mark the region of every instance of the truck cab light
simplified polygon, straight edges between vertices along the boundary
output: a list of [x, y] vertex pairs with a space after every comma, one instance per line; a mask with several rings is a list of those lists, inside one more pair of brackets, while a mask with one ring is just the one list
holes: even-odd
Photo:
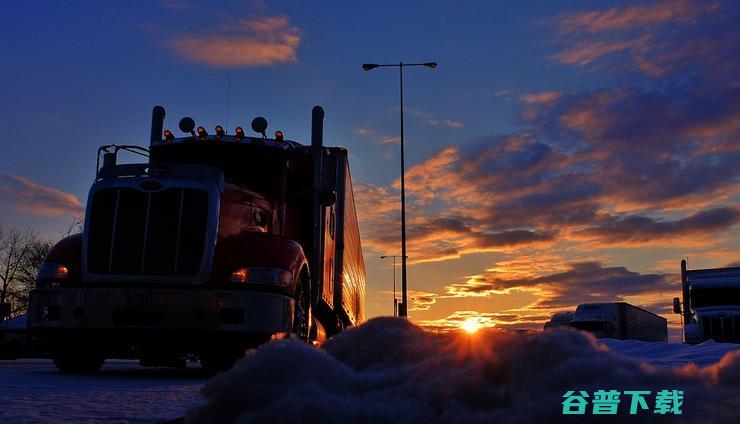
[[277, 142], [281, 142], [285, 139], [284, 138], [283, 132], [278, 130], [278, 131], [275, 132], [275, 139]]
[[232, 273], [229, 278], [229, 282], [238, 283], [246, 283], [249, 277], [249, 268], [240, 268], [232, 272]]
[[226, 134], [222, 126], [219, 125], [215, 127], [215, 131], [217, 136], [221, 137], [225, 135]]
[[170, 130], [165, 130], [164, 133], [164, 137], [167, 142], [171, 142], [175, 138], [173, 134]]
[[45, 262], [40, 266], [37, 276], [37, 280], [57, 280], [66, 279], [69, 273], [67, 268], [64, 264]]
[[237, 126], [235, 130], [236, 136], [235, 135], [236, 141], [241, 141], [241, 140], [244, 136], [244, 132], [243, 128], [239, 126], [238, 128]]
[[197, 128], [197, 132], [200, 139], [202, 140], [206, 138], [208, 134], [203, 126]]

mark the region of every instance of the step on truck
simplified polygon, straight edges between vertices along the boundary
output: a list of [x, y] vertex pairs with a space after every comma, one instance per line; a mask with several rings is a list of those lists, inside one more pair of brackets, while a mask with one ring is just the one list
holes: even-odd
[[612, 303], [592, 303], [582, 304], [577, 307], [569, 326], [592, 333], [596, 338], [629, 339], [647, 341], [667, 341], [667, 319], [646, 310], [625, 302], [614, 302]]
[[[346, 149], [323, 146], [323, 109], [313, 108], [310, 146], [287, 140], [279, 130], [272, 139], [267, 137], [267, 120], [258, 116], [251, 124], [258, 136], [247, 136], [240, 126], [230, 135], [220, 125], [211, 133], [187, 116], [180, 121], [181, 138], [163, 127], [166, 110], [159, 106], [153, 108], [150, 147], [107, 145], [99, 148], [96, 175], [88, 196], [83, 232], [63, 239], [53, 247], [38, 272], [37, 286], [30, 296], [28, 328], [46, 344], [57, 368], [66, 372], [90, 372], [99, 369], [106, 357], [123, 353], [138, 357], [144, 366], [184, 366], [186, 356], [196, 355], [205, 369], [218, 370], [227, 368], [248, 349], [271, 339], [293, 336], [315, 344], [347, 327], [363, 322], [365, 307], [365, 271]], [[118, 153], [135, 153], [147, 159], [142, 163], [118, 163]]]
[[687, 270], [686, 260], [681, 260], [681, 275], [683, 302], [677, 297], [673, 299], [673, 305], [674, 313], [681, 314], [684, 331], [684, 342], [691, 344], [699, 343], [710, 339], [716, 342], [725, 342], [740, 343], [740, 267]]

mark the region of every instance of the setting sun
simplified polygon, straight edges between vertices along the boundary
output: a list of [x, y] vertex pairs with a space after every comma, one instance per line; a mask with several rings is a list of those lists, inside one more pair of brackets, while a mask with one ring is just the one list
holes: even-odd
[[465, 320], [460, 326], [464, 331], [470, 334], [472, 334], [478, 331], [481, 327], [480, 323], [476, 320], [472, 318], [468, 318], [470, 319]]

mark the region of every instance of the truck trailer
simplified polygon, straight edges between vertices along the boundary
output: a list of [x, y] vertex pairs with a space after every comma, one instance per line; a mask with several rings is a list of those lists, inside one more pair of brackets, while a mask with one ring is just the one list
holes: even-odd
[[574, 328], [592, 333], [596, 338], [630, 339], [646, 341], [667, 341], [667, 320], [653, 313], [625, 302], [616, 302], [612, 303], [594, 303], [582, 304], [577, 307], [570, 325]]
[[692, 344], [699, 343], [710, 339], [719, 342], [740, 343], [740, 267], [688, 270], [686, 260], [681, 260], [681, 274], [683, 301], [683, 305], [678, 297], [673, 299], [674, 312], [682, 315], [682, 320], [684, 331], [684, 342]]
[[[186, 355], [197, 355], [204, 367], [215, 371], [227, 368], [248, 349], [271, 339], [294, 336], [314, 345], [345, 328], [365, 320], [365, 271], [346, 148], [323, 146], [323, 108], [313, 108], [310, 146], [290, 141], [278, 130], [273, 138], [266, 137], [267, 121], [259, 116], [251, 124], [258, 137], [247, 136], [240, 126], [233, 135], [218, 125], [212, 134], [187, 116], [178, 125], [184, 136], [176, 138], [171, 130], [163, 131], [165, 111], [160, 105], [153, 108], [150, 147], [107, 145], [99, 148], [96, 176], [88, 195], [83, 232], [61, 240], [51, 250], [38, 272], [37, 286], [30, 296], [28, 328], [45, 342], [58, 369], [67, 372], [91, 372], [100, 368], [106, 358], [124, 351], [139, 358], [143, 366], [184, 366]], [[125, 151], [146, 157], [144, 163], [119, 163], [118, 154]]]

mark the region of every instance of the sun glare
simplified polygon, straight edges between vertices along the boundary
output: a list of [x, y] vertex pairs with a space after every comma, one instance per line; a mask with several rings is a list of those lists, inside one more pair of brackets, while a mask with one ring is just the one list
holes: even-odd
[[472, 318], [470, 318], [466, 320], [460, 325], [463, 330], [469, 334], [473, 334], [479, 330], [481, 326], [479, 322]]

